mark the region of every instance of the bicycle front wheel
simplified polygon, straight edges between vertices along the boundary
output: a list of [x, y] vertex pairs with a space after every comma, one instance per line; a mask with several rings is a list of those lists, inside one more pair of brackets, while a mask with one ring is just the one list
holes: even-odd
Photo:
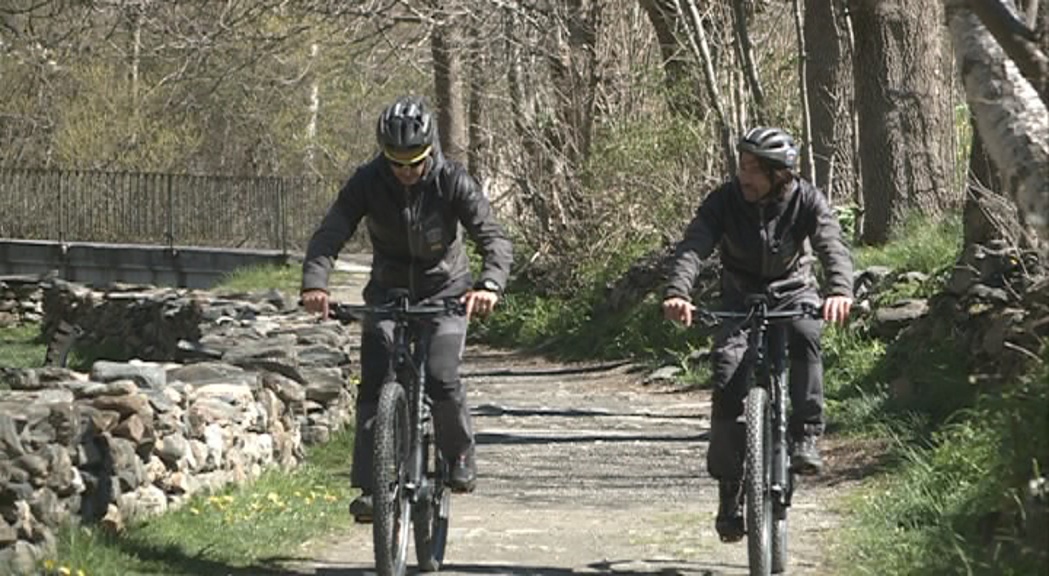
[[409, 537], [411, 505], [407, 491], [408, 462], [411, 440], [410, 418], [405, 390], [399, 382], [387, 382], [381, 389], [378, 411], [375, 421], [374, 464], [374, 486], [373, 503], [374, 507], [373, 530], [376, 571], [379, 576], [404, 576], [406, 569]]
[[771, 424], [767, 390], [760, 387], [754, 387], [748, 392], [745, 402], [746, 440], [745, 463], [746, 467], [745, 484], [747, 535], [750, 572], [751, 576], [766, 576], [771, 574], [772, 554], [772, 503], [769, 488], [769, 475], [771, 464]]
[[781, 574], [786, 572], [788, 562], [787, 547], [788, 538], [787, 521], [787, 512], [786, 507], [778, 510], [774, 510], [774, 517], [772, 527], [772, 537], [771, 574]]

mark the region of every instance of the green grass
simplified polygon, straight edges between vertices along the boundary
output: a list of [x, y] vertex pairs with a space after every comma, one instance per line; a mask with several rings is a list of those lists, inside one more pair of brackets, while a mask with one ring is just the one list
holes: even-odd
[[133, 526], [117, 537], [106, 535], [96, 528], [68, 526], [59, 534], [57, 554], [49, 566], [83, 570], [89, 576], [121, 576], [129, 574], [204, 575], [253, 575], [282, 573], [275, 566], [276, 561], [310, 557], [303, 545], [312, 538], [348, 526], [347, 504], [355, 492], [349, 488], [348, 474], [353, 435], [350, 429], [337, 434], [328, 444], [310, 449], [304, 464], [289, 473], [273, 468], [253, 482], [241, 487], [230, 487], [213, 495], [197, 494], [179, 509]]
[[920, 444], [908, 438], [898, 438], [895, 448], [903, 463], [898, 470], [870, 484], [852, 499], [859, 516], [850, 529], [848, 553], [854, 574], [975, 574], [1014, 575], [1043, 573], [1049, 557], [1044, 546], [1049, 536], [1044, 519], [1049, 509], [1040, 504], [1041, 524], [1036, 517], [1038, 507], [1024, 509], [1024, 488], [1029, 479], [1043, 473], [1049, 457], [1049, 370], [1042, 369], [1005, 389], [979, 397], [970, 408], [954, 412], [951, 420]]
[[916, 218], [909, 221], [896, 233], [891, 241], [883, 246], [863, 246], [853, 249], [853, 255], [857, 270], [861, 270], [875, 265], [886, 266], [900, 272], [915, 271], [933, 274], [953, 265], [960, 253], [962, 240], [962, 222], [959, 215], [949, 215], [940, 222], [932, 224]]
[[289, 265], [261, 265], [241, 268], [227, 274], [223, 279], [214, 289], [215, 291], [248, 292], [264, 290], [275, 288], [287, 294], [298, 294], [301, 284], [302, 273], [301, 266], [287, 264]]
[[38, 367], [43, 365], [47, 346], [41, 341], [40, 326], [35, 324], [25, 324], [0, 329], [0, 367]]
[[[294, 264], [284, 265], [260, 265], [241, 268], [228, 273], [212, 290], [218, 292], [248, 293], [275, 289], [279, 290], [287, 296], [295, 296], [299, 294], [301, 287], [302, 269], [300, 265]], [[349, 274], [347, 272], [332, 271], [330, 281], [333, 285]]]

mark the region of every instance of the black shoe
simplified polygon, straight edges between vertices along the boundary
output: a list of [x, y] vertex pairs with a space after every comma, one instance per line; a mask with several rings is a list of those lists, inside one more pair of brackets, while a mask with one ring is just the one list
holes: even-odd
[[476, 467], [473, 450], [471, 449], [457, 458], [450, 467], [450, 472], [447, 484], [455, 493], [469, 493], [474, 491], [476, 483]]
[[721, 541], [727, 543], [739, 542], [746, 534], [744, 526], [742, 485], [740, 482], [720, 481], [719, 486], [719, 497], [720, 503], [715, 526]]
[[349, 512], [353, 517], [355, 522], [364, 524], [371, 523], [373, 519], [373, 499], [371, 495], [362, 493], [349, 504]]
[[819, 475], [822, 471], [823, 465], [817, 444], [817, 436], [807, 434], [794, 442], [793, 452], [791, 458], [791, 470], [798, 475], [809, 476]]

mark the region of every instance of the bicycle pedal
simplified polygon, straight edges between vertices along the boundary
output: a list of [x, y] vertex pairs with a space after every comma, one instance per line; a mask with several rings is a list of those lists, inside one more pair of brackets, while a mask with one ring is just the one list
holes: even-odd
[[719, 534], [719, 538], [722, 543], [736, 543], [744, 539], [745, 533], [737, 536], [735, 535], [730, 536], [720, 535]]
[[475, 490], [475, 486], [468, 486], [464, 487], [458, 486], [449, 486], [449, 488], [453, 494], [458, 494], [460, 495], [473, 493]]

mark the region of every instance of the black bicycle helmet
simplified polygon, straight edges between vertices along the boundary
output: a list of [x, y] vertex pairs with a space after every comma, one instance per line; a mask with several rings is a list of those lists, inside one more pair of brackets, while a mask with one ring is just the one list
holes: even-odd
[[760, 158], [773, 167], [795, 169], [798, 152], [792, 137], [782, 129], [770, 127], [756, 127], [747, 132], [737, 145], [737, 151], [751, 153]]
[[412, 96], [402, 96], [389, 105], [380, 116], [377, 126], [377, 140], [386, 155], [397, 160], [410, 160], [427, 155], [433, 144], [435, 129], [433, 118], [428, 108], [420, 98]]

